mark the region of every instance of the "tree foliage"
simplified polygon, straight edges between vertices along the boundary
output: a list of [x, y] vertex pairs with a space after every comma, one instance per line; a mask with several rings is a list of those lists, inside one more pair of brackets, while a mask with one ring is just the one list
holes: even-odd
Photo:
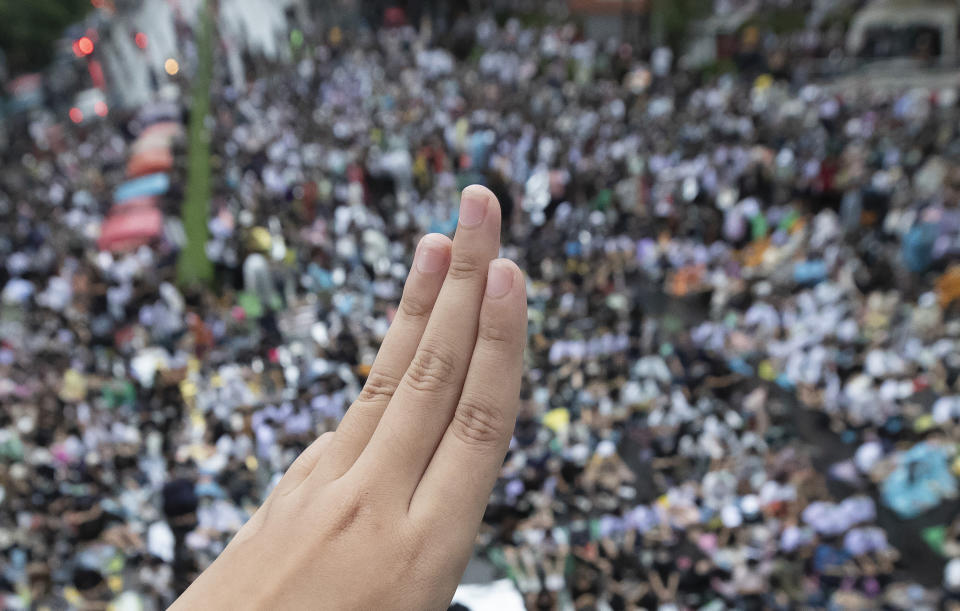
[[659, 35], [665, 38], [659, 42], [665, 42], [677, 47], [683, 40], [693, 22], [710, 14], [712, 3], [707, 0], [652, 0], [651, 7], [652, 19], [655, 24], [655, 28], [659, 29]]
[[214, 277], [214, 268], [206, 253], [208, 234], [209, 212], [212, 186], [210, 152], [210, 135], [205, 125], [210, 109], [213, 74], [213, 52], [215, 44], [214, 24], [209, 0], [203, 3], [197, 46], [198, 50], [198, 66], [194, 81], [188, 130], [189, 140], [187, 185], [182, 210], [182, 220], [187, 238], [186, 245], [179, 255], [177, 273], [178, 281], [182, 287], [188, 288], [209, 285]]
[[49, 64], [53, 57], [55, 41], [62, 36], [64, 29], [71, 24], [80, 20], [91, 8], [90, 0], [0, 0], [0, 48], [5, 54], [10, 74], [39, 70]]

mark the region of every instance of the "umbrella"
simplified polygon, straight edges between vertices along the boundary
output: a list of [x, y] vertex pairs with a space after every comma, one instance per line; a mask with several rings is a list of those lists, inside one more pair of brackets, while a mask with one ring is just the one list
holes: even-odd
[[155, 173], [139, 177], [125, 182], [118, 186], [114, 193], [114, 201], [118, 203], [135, 197], [146, 196], [157, 196], [165, 194], [168, 190], [170, 186], [170, 181], [168, 175], [161, 173]]
[[162, 234], [163, 224], [163, 217], [159, 210], [151, 206], [137, 206], [135, 207], [117, 209], [104, 221], [98, 241], [98, 247], [102, 250], [107, 250], [115, 252], [128, 251], [148, 243]]
[[145, 150], [134, 154], [130, 159], [127, 166], [127, 177], [136, 177], [165, 172], [171, 170], [174, 162], [172, 154], [169, 149], [155, 148], [156, 149]]

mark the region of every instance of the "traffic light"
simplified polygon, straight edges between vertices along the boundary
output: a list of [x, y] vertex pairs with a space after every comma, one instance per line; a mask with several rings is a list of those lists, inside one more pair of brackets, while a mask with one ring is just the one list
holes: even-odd
[[88, 36], [84, 36], [75, 41], [72, 46], [74, 54], [78, 57], [84, 57], [93, 53], [94, 49], [94, 43]]

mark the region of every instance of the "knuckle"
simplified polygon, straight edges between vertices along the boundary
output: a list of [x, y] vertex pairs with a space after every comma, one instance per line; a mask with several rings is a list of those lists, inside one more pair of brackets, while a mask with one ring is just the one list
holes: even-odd
[[451, 426], [453, 432], [463, 443], [474, 446], [486, 447], [498, 445], [507, 427], [503, 413], [494, 402], [487, 398], [464, 395], [457, 406]]
[[357, 489], [341, 496], [330, 521], [331, 526], [330, 531], [332, 537], [337, 538], [358, 527], [371, 512], [372, 508], [370, 495], [365, 489]]
[[309, 447], [300, 453], [287, 469], [286, 475], [292, 479], [299, 480], [308, 475], [311, 471], [315, 462], [313, 454]]
[[406, 374], [409, 386], [415, 391], [430, 392], [435, 392], [449, 383], [457, 369], [456, 360], [450, 350], [428, 342], [420, 348], [411, 362]]
[[429, 548], [428, 543], [430, 540], [429, 532], [424, 529], [407, 524], [393, 530], [398, 540], [398, 543], [395, 549], [397, 556], [398, 566], [420, 566], [424, 557]]
[[502, 350], [510, 349], [514, 349], [518, 342], [519, 331], [511, 326], [500, 321], [495, 322], [487, 320], [482, 322], [479, 326], [478, 333], [478, 340], [484, 344], [489, 346], [498, 352]]
[[461, 254], [453, 257], [448, 269], [448, 277], [454, 280], [462, 280], [477, 277], [482, 271], [480, 263], [476, 258]]
[[227, 546], [234, 550], [241, 549], [245, 550], [250, 542], [262, 529], [266, 521], [269, 514], [273, 508], [274, 501], [269, 497], [260, 508], [240, 529]]
[[433, 306], [433, 302], [411, 294], [412, 295], [404, 295], [399, 305], [399, 312], [405, 318], [413, 320], [422, 320], [428, 318], [432, 311]]
[[400, 380], [395, 376], [385, 372], [376, 370], [376, 367], [370, 374], [364, 384], [358, 396], [358, 402], [365, 403], [375, 403], [390, 399], [396, 390]]
[[334, 440], [335, 434], [332, 430], [324, 433], [299, 454], [290, 465], [275, 489], [277, 495], [281, 498], [287, 497], [296, 490], [299, 486], [314, 470], [323, 458], [325, 450]]

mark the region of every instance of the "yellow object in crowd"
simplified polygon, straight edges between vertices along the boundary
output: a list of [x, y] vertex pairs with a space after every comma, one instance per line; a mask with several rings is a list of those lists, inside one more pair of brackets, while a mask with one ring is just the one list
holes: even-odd
[[78, 591], [75, 587], [69, 586], [63, 589], [63, 596], [66, 602], [72, 606], [79, 607], [85, 601]]
[[772, 86], [773, 82], [773, 77], [769, 74], [764, 74], [756, 77], [754, 84], [754, 88], [759, 91], [763, 91], [768, 89]]
[[555, 433], [558, 433], [568, 428], [570, 423], [570, 416], [569, 411], [565, 408], [555, 408], [544, 415], [542, 421], [544, 425]]
[[107, 584], [112, 592], [117, 593], [121, 591], [123, 587], [123, 578], [119, 575], [112, 575], [107, 578]]
[[944, 274], [937, 279], [935, 286], [939, 304], [942, 309], [946, 309], [954, 301], [960, 299], [960, 265], [954, 264], [949, 267]]
[[765, 381], [772, 381], [776, 379], [777, 375], [773, 365], [770, 360], [763, 360], [758, 367], [758, 376]]
[[76, 370], [71, 368], [64, 373], [63, 380], [60, 392], [60, 398], [66, 402], [78, 402], [83, 400], [86, 396], [88, 383], [86, 377]]
[[929, 414], [924, 414], [916, 419], [914, 422], [914, 427], [915, 432], [920, 433], [926, 432], [934, 427], [935, 423], [931, 415]]
[[263, 252], [269, 251], [272, 242], [272, 238], [269, 231], [266, 228], [258, 226], [251, 229], [248, 238], [248, 243], [251, 249], [256, 251]]
[[180, 388], [181, 396], [185, 399], [189, 399], [195, 396], [197, 392], [197, 388], [195, 383], [189, 380], [185, 380], [181, 381], [179, 386]]

